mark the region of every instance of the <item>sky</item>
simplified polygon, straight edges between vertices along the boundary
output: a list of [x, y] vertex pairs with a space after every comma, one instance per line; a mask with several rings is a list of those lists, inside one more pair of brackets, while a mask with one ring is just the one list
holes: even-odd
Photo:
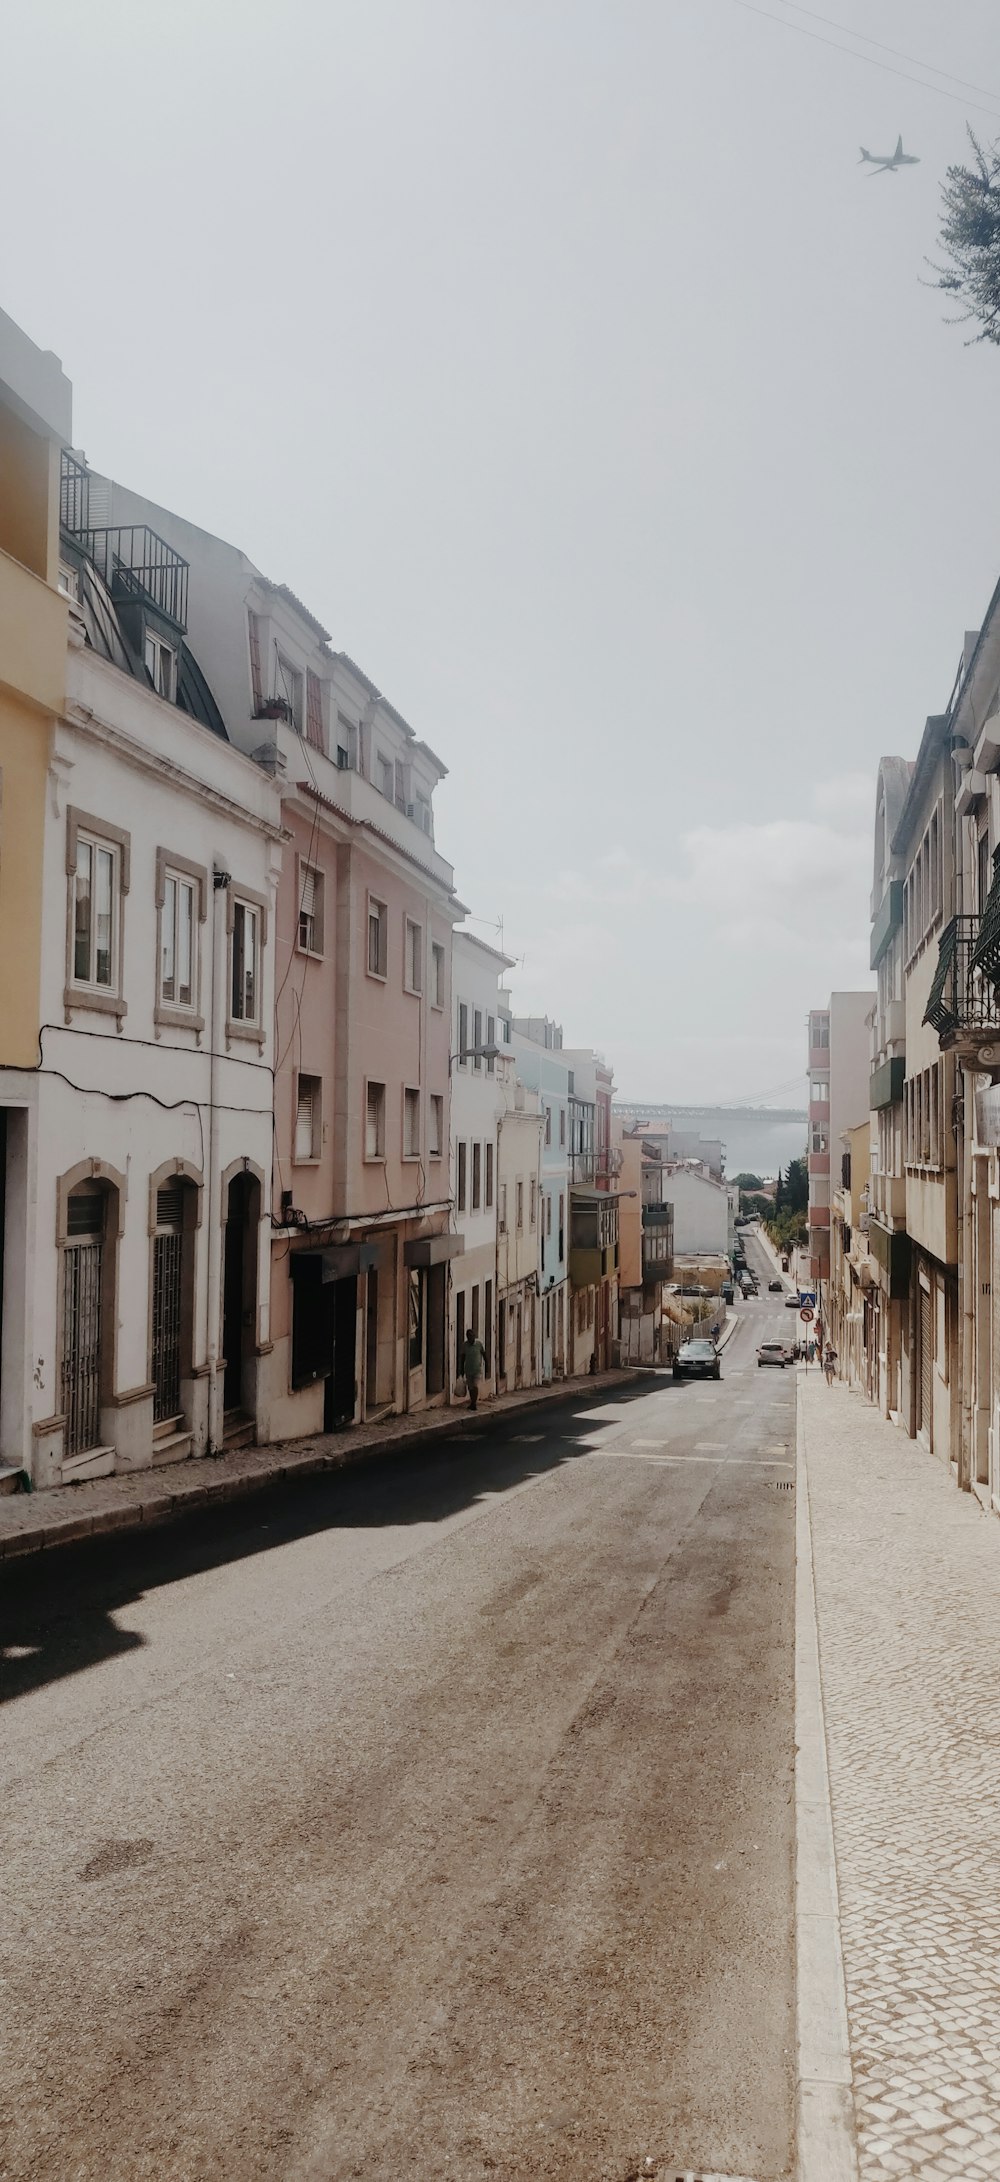
[[[7, 15], [0, 92], [0, 303], [41, 346], [56, 350], [74, 387], [75, 439], [95, 465], [242, 547], [271, 579], [289, 584], [451, 769], [436, 799], [436, 837], [483, 937], [502, 933], [518, 1013], [546, 1012], [610, 1058], [623, 1096], [692, 1102], [802, 1093], [806, 1011], [838, 988], [866, 986], [874, 776], [881, 753], [915, 754], [925, 716], [945, 706], [966, 629], [977, 627], [1000, 572], [1000, 352], [947, 322], [943, 298], [928, 287], [946, 166], [966, 155], [965, 123], [1000, 137], [1000, 12], [990, 0], [771, 0], [566, 0], [123, 0], [40, 0]], [[900, 131], [921, 165], [878, 177], [857, 164], [859, 145], [890, 152]], [[920, 82], [916, 60], [968, 81]]]

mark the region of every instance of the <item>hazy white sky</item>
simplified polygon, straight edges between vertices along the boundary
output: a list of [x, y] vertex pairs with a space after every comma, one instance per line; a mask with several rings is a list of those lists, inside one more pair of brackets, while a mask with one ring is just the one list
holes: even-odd
[[[1, 302], [37, 341], [56, 350], [75, 386], [76, 437], [96, 464], [244, 547], [272, 578], [290, 583], [453, 770], [437, 801], [437, 837], [477, 918], [503, 921], [519, 1007], [560, 1015], [569, 1040], [606, 1049], [623, 1093], [680, 1099], [750, 1095], [801, 1072], [804, 1010], [835, 986], [867, 984], [872, 778], [882, 751], [914, 754], [925, 715], [945, 704], [966, 626], [976, 626], [1000, 571], [1000, 350], [967, 347], [919, 276], [936, 243], [941, 175], [963, 153], [965, 121], [1000, 136], [1000, 10], [985, 0], [808, 0], [822, 14], [992, 91], [949, 99], [838, 52], [787, 26], [840, 35], [777, 0], [760, 0], [781, 26], [728, 0], [158, 0], [38, 0], [6, 16], [0, 94]], [[900, 130], [922, 165], [874, 179], [856, 165], [858, 145], [890, 151]]]

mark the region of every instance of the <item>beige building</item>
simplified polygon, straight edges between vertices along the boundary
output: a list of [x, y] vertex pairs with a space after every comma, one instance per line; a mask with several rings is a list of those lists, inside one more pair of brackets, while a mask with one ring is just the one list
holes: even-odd
[[[0, 312], [0, 956], [3, 962], [3, 1004], [0, 1010], [0, 1067], [34, 1072], [38, 1067], [43, 909], [43, 847], [51, 752], [56, 721], [64, 709], [67, 653], [67, 602], [59, 581], [59, 511], [61, 447], [71, 437], [71, 390], [56, 356], [39, 349], [5, 313]], [[0, 1110], [0, 1466], [13, 1477], [31, 1461], [24, 1434], [34, 1366], [28, 1297], [33, 1246], [37, 1151], [31, 1086], [19, 1092], [8, 1074]]]
[[497, 1125], [497, 1222], [496, 1267], [497, 1289], [496, 1392], [538, 1384], [541, 1361], [540, 1337], [539, 1264], [542, 1141], [545, 1119], [539, 1090], [526, 1088], [518, 1075], [515, 1060], [505, 1054], [497, 1061], [497, 1076], [503, 1102]]

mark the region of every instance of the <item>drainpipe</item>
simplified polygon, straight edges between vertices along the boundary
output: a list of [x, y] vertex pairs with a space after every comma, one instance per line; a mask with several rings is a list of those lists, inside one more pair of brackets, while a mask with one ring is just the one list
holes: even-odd
[[211, 945], [211, 988], [209, 1030], [209, 1076], [207, 1174], [207, 1251], [205, 1325], [205, 1356], [207, 1372], [208, 1401], [206, 1455], [216, 1453], [217, 1434], [219, 1325], [221, 1294], [221, 1223], [217, 1195], [218, 1162], [216, 1093], [219, 926], [220, 898], [230, 886], [230, 873], [216, 865], [213, 870]]

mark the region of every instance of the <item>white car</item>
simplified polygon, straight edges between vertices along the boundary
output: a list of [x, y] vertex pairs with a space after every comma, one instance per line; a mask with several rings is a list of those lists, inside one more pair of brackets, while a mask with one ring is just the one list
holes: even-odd
[[757, 1360], [758, 1368], [768, 1365], [774, 1365], [783, 1368], [794, 1359], [786, 1343], [773, 1340], [760, 1343], [757, 1352]]

